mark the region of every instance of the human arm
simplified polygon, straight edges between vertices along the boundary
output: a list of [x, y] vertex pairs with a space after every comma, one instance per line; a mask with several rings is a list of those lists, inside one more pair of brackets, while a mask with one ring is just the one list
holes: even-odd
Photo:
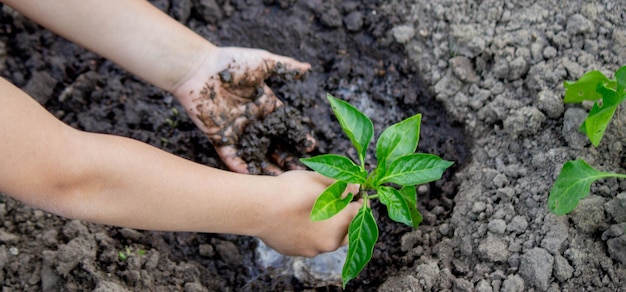
[[166, 15], [145, 0], [60, 0], [56, 1], [38, 0], [1, 0], [6, 4], [39, 24], [67, 39], [114, 62], [140, 78], [164, 90], [172, 91], [187, 77], [192, 75], [202, 61], [207, 58], [216, 47], [212, 44]]
[[[221, 48], [215, 46], [183, 25], [177, 22], [144, 0], [113, 0], [109, 1], [61, 0], [56, 1], [34, 0], [1, 0], [5, 3], [31, 19], [60, 35], [110, 60], [150, 83], [174, 94], [197, 126], [206, 134], [229, 169], [247, 174], [247, 165], [237, 154], [239, 138], [248, 122], [264, 117], [281, 103], [263, 81], [271, 75], [277, 74], [297, 79], [309, 69], [310, 65], [261, 50], [237, 48]], [[231, 77], [230, 81], [224, 81], [219, 74], [226, 72]], [[203, 89], [209, 89], [212, 99], [202, 95]], [[310, 137], [308, 150], [312, 150], [316, 142]], [[270, 172], [278, 172], [275, 167]]]
[[309, 171], [290, 171], [276, 177], [239, 174], [207, 167], [184, 159], [132, 139], [108, 135], [82, 132], [63, 124], [23, 92], [5, 80], [0, 78], [0, 122], [3, 126], [0, 137], [0, 191], [31, 205], [62, 216], [98, 223], [142, 229], [226, 233], [256, 236], [283, 254], [312, 256], [320, 252], [333, 250], [343, 243], [349, 222], [355, 215], [360, 204], [352, 203], [341, 215], [322, 222], [310, 222], [309, 213], [315, 199], [331, 181]]

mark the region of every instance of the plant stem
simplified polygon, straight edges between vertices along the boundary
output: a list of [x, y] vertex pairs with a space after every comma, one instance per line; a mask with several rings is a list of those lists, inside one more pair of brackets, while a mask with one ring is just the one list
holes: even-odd
[[606, 177], [610, 177], [621, 178], [626, 179], [626, 174], [615, 173], [609, 172], [611, 173], [605, 173], [606, 175]]

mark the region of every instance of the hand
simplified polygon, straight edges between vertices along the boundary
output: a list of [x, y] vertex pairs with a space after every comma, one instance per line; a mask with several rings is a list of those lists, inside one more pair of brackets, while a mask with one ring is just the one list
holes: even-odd
[[[216, 47], [209, 53], [205, 63], [175, 90], [174, 93], [186, 109], [191, 118], [202, 131], [207, 135], [222, 160], [230, 170], [241, 173], [248, 173], [247, 163], [237, 155], [239, 138], [248, 124], [269, 114], [282, 104], [265, 82], [268, 77], [275, 75], [288, 79], [299, 79], [310, 69], [310, 65], [287, 57], [275, 55], [263, 50], [231, 47], [223, 48]], [[264, 172], [278, 174], [283, 171], [275, 164], [282, 165], [284, 161], [265, 161], [264, 166]], [[315, 146], [315, 140], [309, 135], [310, 146], [304, 151], [312, 151]], [[275, 160], [288, 159], [288, 155], [274, 154]]]
[[[348, 243], [347, 233], [349, 224], [363, 204], [362, 200], [350, 203], [346, 208], [336, 215], [329, 219], [316, 222], [310, 221], [310, 213], [315, 201], [322, 191], [335, 181], [331, 179], [310, 171], [295, 170], [286, 172], [277, 177], [281, 182], [284, 190], [275, 201], [273, 210], [269, 212], [269, 225], [264, 227], [257, 236], [269, 246], [284, 255], [295, 255], [312, 257], [320, 253], [333, 251]], [[355, 193], [359, 190], [357, 185], [349, 185], [343, 196], [350, 192]]]

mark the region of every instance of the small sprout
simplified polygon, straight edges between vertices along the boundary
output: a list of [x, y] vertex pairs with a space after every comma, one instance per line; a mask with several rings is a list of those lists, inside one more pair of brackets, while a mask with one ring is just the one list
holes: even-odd
[[125, 261], [128, 257], [128, 255], [124, 252], [120, 251], [118, 254], [118, 258], [122, 261]]
[[118, 257], [120, 261], [126, 261], [127, 259], [135, 254], [139, 256], [143, 256], [146, 252], [145, 250], [141, 249], [137, 250], [136, 253], [132, 253], [134, 252], [128, 246], [122, 251], [118, 252]]
[[176, 128], [178, 124], [178, 121], [177, 120], [173, 120], [169, 118], [166, 118], [165, 120], [168, 125], [172, 128]]

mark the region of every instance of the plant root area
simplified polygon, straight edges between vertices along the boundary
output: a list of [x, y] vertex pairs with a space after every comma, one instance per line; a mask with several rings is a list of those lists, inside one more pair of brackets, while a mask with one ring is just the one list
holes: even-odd
[[[624, 113], [621, 108], [599, 148], [593, 147], [577, 129], [590, 106], [562, 104], [563, 81], [576, 79], [589, 70], [599, 69], [609, 75], [626, 62], [626, 16], [621, 1], [557, 1], [506, 0], [409, 1], [233, 0], [195, 1], [152, 0], [152, 4], [217, 45], [261, 48], [312, 64], [312, 69], [302, 81], [269, 78], [268, 83], [285, 106], [261, 120], [251, 122], [240, 140], [240, 155], [251, 164], [251, 172], [262, 175], [262, 161], [276, 151], [287, 151], [293, 158], [332, 152], [355, 158], [355, 152], [335, 119], [326, 98], [327, 92], [352, 104], [372, 119], [376, 135], [392, 124], [418, 113], [423, 115], [418, 151], [436, 154], [455, 163], [439, 181], [418, 187], [418, 207], [425, 219], [417, 231], [387, 219], [384, 206], [375, 202], [372, 207], [381, 232], [370, 263], [345, 289], [351, 291], [597, 291], [617, 291], [626, 286], [626, 183], [613, 179], [600, 180], [572, 214], [558, 217], [547, 212], [548, 192], [563, 162], [580, 157], [601, 170], [626, 173], [623, 150]], [[256, 238], [221, 234], [144, 231], [65, 219], [30, 207], [0, 193], [0, 281], [3, 291], [342, 291], [341, 286], [321, 286], [303, 282], [277, 268], [263, 268], [257, 264]], [[0, 15], [0, 74], [27, 92], [59, 119], [80, 130], [131, 137], [204, 165], [225, 169], [207, 138], [198, 130], [172, 95], [139, 80], [112, 63], [61, 38], [4, 6]], [[306, 153], [308, 133], [318, 141], [314, 151]], [[372, 143], [367, 164], [375, 165]]]

